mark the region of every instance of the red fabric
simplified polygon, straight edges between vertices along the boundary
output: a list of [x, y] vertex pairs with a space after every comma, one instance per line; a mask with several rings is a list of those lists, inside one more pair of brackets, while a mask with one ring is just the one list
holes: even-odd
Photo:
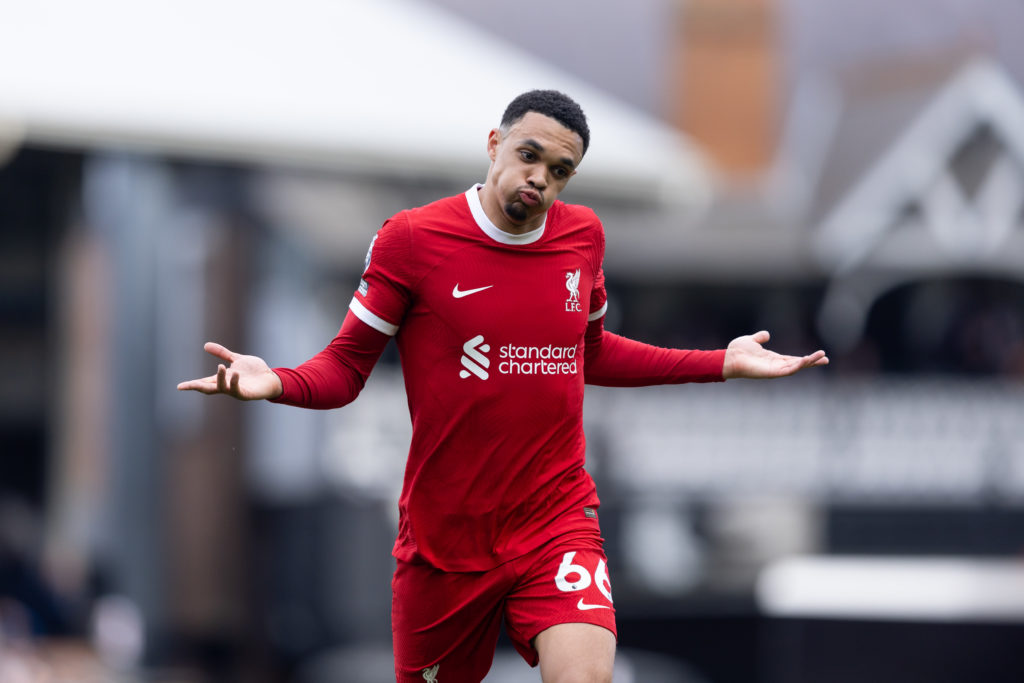
[[282, 382], [283, 394], [273, 402], [315, 409], [329, 409], [344, 406], [356, 398], [364, 386], [365, 382], [389, 340], [388, 336], [366, 325], [350, 312], [346, 317], [337, 335], [325, 349], [311, 359], [294, 369], [274, 368]]
[[396, 680], [402, 683], [424, 680], [423, 672], [431, 669], [438, 681], [480, 681], [491, 666], [502, 618], [514, 647], [532, 667], [538, 664], [538, 655], [531, 641], [542, 631], [561, 623], [589, 623], [601, 626], [616, 634], [615, 612], [611, 597], [611, 583], [601, 538], [589, 535], [561, 537], [523, 556], [485, 572], [442, 572], [427, 564], [398, 561], [393, 580], [392, 622], [393, 626]]
[[372, 244], [363, 278], [338, 336], [324, 351], [295, 370], [278, 369], [285, 390], [278, 402], [320, 408], [340, 406], [355, 398], [391, 334], [396, 334], [408, 398], [413, 432], [399, 507], [400, 517], [394, 555], [405, 562], [425, 561], [444, 571], [484, 571], [523, 555], [555, 537], [580, 532], [599, 533], [596, 520], [571, 513], [600, 506], [592, 479], [584, 469], [585, 442], [582, 425], [583, 382], [621, 386], [721, 379], [722, 352], [674, 351], [652, 347], [603, 332], [600, 321], [606, 302], [603, 277], [604, 236], [600, 222], [590, 209], [555, 202], [542, 228], [518, 240], [499, 231], [485, 218], [474, 188], [470, 192], [396, 215], [381, 228]]
[[599, 280], [603, 243], [601, 225], [591, 210], [558, 203], [549, 210], [543, 229], [522, 241], [492, 232], [473, 215], [472, 195], [457, 196], [396, 215], [377, 234], [364, 277], [364, 291], [356, 292], [353, 310], [361, 310], [364, 322], [398, 327], [397, 338], [414, 432], [401, 496], [399, 533], [394, 555], [407, 562], [421, 558], [446, 571], [482, 571], [522, 555], [558, 535], [597, 525], [593, 520], [566, 521], [566, 510], [599, 506], [596, 490], [584, 466], [582, 352], [588, 314], [605, 303]]
[[585, 380], [587, 384], [618, 387], [631, 387], [692, 382], [707, 382], [724, 381], [722, 374], [726, 350], [705, 351], [701, 350], [668, 349], [642, 343], [605, 331], [600, 319], [589, 324], [586, 339], [585, 368]]

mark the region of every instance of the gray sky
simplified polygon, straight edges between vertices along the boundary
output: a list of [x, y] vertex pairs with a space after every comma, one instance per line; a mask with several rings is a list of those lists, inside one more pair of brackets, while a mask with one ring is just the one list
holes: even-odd
[[[1019, 39], [1024, 23], [1024, 0], [777, 0], [782, 14], [783, 44], [788, 84], [803, 74], [827, 75], [860, 64], [907, 56], [940, 54], [974, 46], [999, 58], [1019, 81], [1024, 81], [1024, 40]], [[606, 0], [523, 0], [513, 5], [465, 0], [427, 0], [451, 10], [497, 36], [550, 61], [646, 111], [658, 115], [663, 114], [668, 44], [671, 38], [673, 9], [681, 0], [634, 0], [628, 3]]]
[[667, 79], [665, 54], [669, 37], [666, 30], [673, 0], [632, 0], [628, 3], [599, 0], [522, 0], [514, 4], [482, 2], [478, 0], [426, 0], [473, 22], [485, 30], [553, 63], [643, 110], [656, 113], [662, 109], [663, 85]]
[[973, 47], [998, 57], [1020, 82], [1024, 73], [1024, 42], [1019, 37], [1024, 24], [1024, 2], [1016, 0], [860, 0], [853, 2], [842, 0], [781, 0], [786, 13], [787, 45], [793, 67], [801, 71], [820, 70], [828, 72], [862, 62], [871, 62], [913, 54], [925, 55]]

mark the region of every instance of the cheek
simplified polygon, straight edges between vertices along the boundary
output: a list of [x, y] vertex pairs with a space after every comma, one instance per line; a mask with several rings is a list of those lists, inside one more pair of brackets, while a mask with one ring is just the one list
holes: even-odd
[[499, 155], [495, 159], [492, 165], [493, 172], [502, 175], [508, 175], [510, 167], [508, 160]]
[[527, 176], [522, 165], [506, 163], [498, 163], [495, 168], [496, 172], [496, 178], [500, 181], [507, 187], [517, 187], [524, 182]]

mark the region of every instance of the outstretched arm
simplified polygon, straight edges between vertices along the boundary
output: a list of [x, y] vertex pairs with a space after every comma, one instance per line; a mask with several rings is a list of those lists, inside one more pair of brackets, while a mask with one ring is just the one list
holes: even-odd
[[320, 353], [296, 368], [270, 368], [260, 357], [237, 354], [216, 343], [208, 342], [204, 347], [207, 352], [231, 363], [229, 367], [218, 365], [217, 374], [179, 384], [178, 390], [193, 390], [208, 394], [222, 393], [244, 400], [267, 399], [289, 405], [318, 409], [336, 408], [347, 404], [356, 398], [387, 343], [389, 337], [368, 326], [350, 312], [334, 340]]
[[763, 330], [754, 334], [738, 337], [730, 342], [726, 350], [722, 373], [724, 379], [743, 378], [764, 379], [788, 376], [807, 368], [827, 365], [829, 361], [823, 350], [819, 350], [809, 355], [803, 356], [781, 355], [762, 346], [770, 340], [769, 332]]
[[803, 357], [782, 355], [764, 348], [763, 344], [769, 340], [768, 332], [762, 331], [734, 339], [726, 349], [709, 351], [659, 348], [604, 331], [601, 320], [594, 320], [588, 328], [586, 341], [585, 372], [585, 383], [607, 386], [644, 386], [690, 382], [707, 382], [738, 378], [773, 378], [791, 375], [805, 368], [829, 364], [823, 350]]
[[238, 354], [215, 342], [206, 342], [203, 350], [230, 364], [218, 364], [216, 374], [203, 378], [182, 382], [177, 386], [178, 390], [193, 390], [205, 394], [225, 394], [241, 400], [273, 399], [281, 395], [283, 388], [279, 377], [271, 369], [263, 359], [256, 356]]
[[711, 382], [723, 380], [724, 350], [712, 351], [662, 348], [627, 338], [602, 330], [600, 321], [594, 321], [587, 335], [584, 368], [584, 377], [587, 384], [617, 387], [633, 387], [692, 382]]
[[611, 333], [603, 329], [603, 318], [597, 318], [588, 324], [585, 339], [584, 379], [587, 384], [620, 387], [633, 387], [692, 382], [711, 382], [724, 380], [722, 372], [726, 350], [705, 351], [701, 350], [669, 349], [647, 344]]

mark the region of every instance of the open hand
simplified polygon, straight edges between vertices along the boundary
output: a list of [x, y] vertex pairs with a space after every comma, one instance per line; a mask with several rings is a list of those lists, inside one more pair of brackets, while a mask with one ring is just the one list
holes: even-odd
[[218, 343], [208, 342], [204, 346], [205, 351], [231, 364], [228, 366], [219, 364], [215, 375], [183, 382], [177, 385], [178, 390], [193, 390], [205, 394], [225, 394], [241, 400], [273, 399], [281, 395], [283, 388], [280, 380], [263, 359], [256, 356], [236, 354]]
[[737, 337], [727, 347], [723, 369], [724, 379], [741, 378], [764, 379], [788, 376], [806, 368], [827, 365], [829, 361], [824, 351], [820, 350], [805, 356], [794, 356], [778, 354], [763, 347], [770, 339], [769, 333], [763, 330], [754, 334]]

